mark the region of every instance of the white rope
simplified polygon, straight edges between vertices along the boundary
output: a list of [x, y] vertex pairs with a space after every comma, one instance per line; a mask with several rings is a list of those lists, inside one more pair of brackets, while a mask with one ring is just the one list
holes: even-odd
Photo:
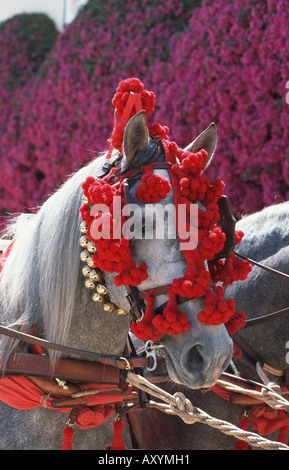
[[129, 371], [127, 378], [131, 385], [138, 388], [143, 391], [160, 399], [166, 403], [166, 404], [150, 401], [149, 406], [157, 409], [170, 415], [178, 415], [186, 424], [193, 424], [197, 422], [203, 423], [217, 429], [223, 433], [248, 442], [251, 446], [268, 450], [289, 450], [287, 445], [277, 442], [268, 440], [254, 433], [242, 430], [235, 426], [222, 420], [214, 418], [198, 408], [193, 406], [191, 402], [182, 393], [178, 392], [173, 396], [161, 389], [144, 378]]

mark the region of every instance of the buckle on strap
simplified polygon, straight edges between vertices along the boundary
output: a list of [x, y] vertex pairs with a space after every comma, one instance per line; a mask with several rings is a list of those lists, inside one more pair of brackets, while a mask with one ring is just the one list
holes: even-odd
[[120, 357], [119, 359], [124, 361], [125, 363], [125, 369], [127, 370], [131, 370], [132, 368], [132, 367], [129, 361], [126, 357]]

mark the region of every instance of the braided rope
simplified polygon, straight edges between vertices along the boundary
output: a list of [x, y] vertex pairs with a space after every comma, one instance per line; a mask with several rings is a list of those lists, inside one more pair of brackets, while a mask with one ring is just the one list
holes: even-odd
[[242, 430], [235, 426], [222, 420], [217, 419], [212, 417], [200, 409], [193, 406], [191, 402], [182, 393], [178, 392], [173, 396], [167, 392], [161, 389], [144, 378], [129, 371], [127, 378], [131, 385], [136, 387], [143, 391], [160, 399], [167, 404], [150, 401], [148, 406], [157, 409], [170, 415], [177, 415], [187, 424], [193, 424], [197, 422], [203, 423], [217, 429], [223, 433], [248, 442], [251, 446], [268, 450], [289, 450], [287, 445], [277, 442], [268, 440], [254, 433]]

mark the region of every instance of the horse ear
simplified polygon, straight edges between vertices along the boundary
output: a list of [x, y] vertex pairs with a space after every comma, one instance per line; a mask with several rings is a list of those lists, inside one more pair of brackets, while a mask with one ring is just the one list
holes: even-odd
[[211, 161], [215, 151], [217, 144], [217, 128], [215, 123], [211, 123], [194, 141], [185, 148], [185, 151], [189, 151], [195, 153], [202, 149], [206, 149], [208, 156], [206, 163], [206, 169]]
[[145, 111], [141, 111], [133, 116], [127, 124], [124, 131], [123, 148], [124, 154], [127, 160], [131, 160], [137, 151], [141, 150], [148, 144], [149, 140], [149, 133], [147, 125], [145, 119]]

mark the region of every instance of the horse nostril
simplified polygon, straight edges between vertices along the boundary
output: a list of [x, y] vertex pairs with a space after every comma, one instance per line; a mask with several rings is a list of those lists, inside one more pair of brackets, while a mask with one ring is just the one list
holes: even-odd
[[183, 366], [188, 370], [199, 371], [203, 370], [204, 364], [204, 357], [202, 351], [202, 346], [198, 344], [197, 344], [192, 347], [186, 352], [182, 361], [183, 362]]

